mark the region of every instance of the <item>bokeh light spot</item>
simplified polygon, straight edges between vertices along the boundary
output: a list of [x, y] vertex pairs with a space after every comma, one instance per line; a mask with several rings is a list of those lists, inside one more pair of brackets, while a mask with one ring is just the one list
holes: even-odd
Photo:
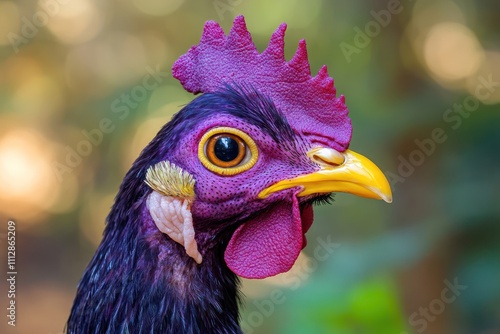
[[35, 200], [48, 191], [47, 177], [50, 172], [42, 151], [37, 142], [36, 136], [27, 131], [16, 131], [8, 134], [0, 141], [0, 182], [2, 190], [14, 197], [22, 197]]
[[[80, 44], [88, 41], [94, 38], [101, 30], [103, 26], [103, 21], [102, 13], [92, 1], [88, 0], [80, 0], [78, 1], [68, 1], [59, 5], [59, 9], [56, 15], [51, 16], [48, 20], [48, 29], [62, 42], [68, 44]], [[39, 1], [39, 6], [42, 10], [43, 6], [43, 1]]]
[[[493, 104], [500, 103], [500, 90], [496, 84], [500, 79], [500, 52], [490, 51], [486, 52], [484, 60], [480, 68], [475, 76], [469, 78], [467, 85], [467, 89], [469, 93], [477, 97], [482, 103], [489, 104]], [[484, 82], [490, 82], [490, 81], [494, 83], [488, 87], [484, 87]], [[478, 85], [483, 86], [481, 90], [481, 94], [478, 94]]]
[[[62, 194], [61, 189], [61, 184], [57, 179], [52, 167], [54, 159], [54, 145], [37, 131], [26, 128], [18, 128], [4, 134], [0, 139], [0, 194], [0, 198], [4, 204], [0, 211], [8, 210], [8, 214], [13, 215], [17, 218], [25, 220], [24, 227], [41, 221], [39, 212], [49, 212], [54, 208], [59, 212], [69, 208], [75, 201], [75, 195], [78, 189], [74, 184], [67, 184], [71, 187], [63, 187], [69, 192]], [[65, 196], [70, 201], [64, 201], [63, 206], [59, 203], [61, 196]]]
[[484, 52], [475, 34], [467, 26], [457, 23], [446, 22], [433, 26], [428, 33], [424, 45], [424, 57], [426, 65], [433, 75], [440, 79], [450, 81], [465, 79], [476, 73], [484, 57]]

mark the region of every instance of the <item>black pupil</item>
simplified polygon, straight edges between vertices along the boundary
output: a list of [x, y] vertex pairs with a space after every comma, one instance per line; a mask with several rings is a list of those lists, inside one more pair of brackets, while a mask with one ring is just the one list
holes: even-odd
[[214, 148], [214, 153], [217, 158], [222, 161], [226, 162], [230, 162], [234, 160], [238, 157], [239, 151], [239, 147], [238, 142], [234, 139], [230, 137], [221, 137], [217, 139]]

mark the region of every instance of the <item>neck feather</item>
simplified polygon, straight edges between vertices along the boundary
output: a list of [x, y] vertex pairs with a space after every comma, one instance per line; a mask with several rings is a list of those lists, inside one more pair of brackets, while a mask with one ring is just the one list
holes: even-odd
[[223, 254], [228, 238], [220, 235], [216, 237], [207, 233], [196, 237], [203, 256], [203, 262], [199, 265], [187, 255], [182, 247], [160, 232], [146, 214], [144, 205], [136, 207], [131, 219], [125, 223], [112, 221], [116, 208], [116, 204], [111, 214], [102, 242], [87, 269], [80, 283], [68, 323], [68, 333], [229, 333], [242, 333], [238, 323], [239, 281], [236, 275], [225, 265]]

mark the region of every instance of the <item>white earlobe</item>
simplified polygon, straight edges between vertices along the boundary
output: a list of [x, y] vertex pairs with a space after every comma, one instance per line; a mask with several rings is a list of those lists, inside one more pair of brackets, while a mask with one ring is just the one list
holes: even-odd
[[187, 254], [199, 264], [202, 262], [202, 257], [198, 250], [195, 238], [195, 234], [191, 212], [189, 206], [189, 200], [170, 196], [165, 196], [153, 190], [148, 197], [146, 203], [152, 218], [159, 230], [163, 233], [167, 234], [171, 239], [184, 246]]

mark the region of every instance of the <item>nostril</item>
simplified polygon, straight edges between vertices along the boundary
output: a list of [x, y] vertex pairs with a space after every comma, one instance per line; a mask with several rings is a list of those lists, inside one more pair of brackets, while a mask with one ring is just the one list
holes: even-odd
[[325, 166], [331, 166], [336, 167], [344, 164], [345, 160], [345, 156], [341, 153], [336, 150], [329, 148], [316, 148], [312, 150], [308, 153], [311, 160], [318, 164]]
[[328, 160], [323, 157], [316, 154], [315, 153], [312, 157], [313, 161], [321, 165], [325, 165], [337, 167], [344, 163], [344, 159], [330, 159]]

